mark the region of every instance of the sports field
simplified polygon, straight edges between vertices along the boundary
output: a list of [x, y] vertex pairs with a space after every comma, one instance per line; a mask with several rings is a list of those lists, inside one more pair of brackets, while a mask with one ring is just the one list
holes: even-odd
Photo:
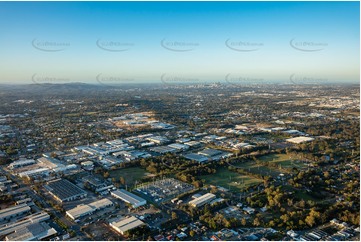
[[262, 182], [263, 182], [263, 180], [255, 178], [245, 175], [239, 174], [235, 172], [229, 171], [228, 168], [219, 168], [215, 174], [200, 176], [200, 179], [204, 179], [206, 184], [211, 185], [219, 186], [223, 187], [232, 191], [240, 191], [250, 186], [258, 184]]
[[[285, 154], [273, 154], [269, 155], [266, 155], [258, 158], [260, 162], [250, 161], [236, 164], [235, 166], [244, 169], [249, 172], [256, 173], [260, 174], [264, 176], [269, 176], [276, 177], [280, 175], [282, 173], [287, 173], [294, 167], [298, 169], [302, 169], [306, 167], [307, 166], [303, 163]], [[266, 166], [262, 165], [262, 162], [266, 162], [275, 163], [278, 165], [274, 167]]]
[[268, 155], [260, 157], [259, 160], [267, 162], [277, 163], [278, 164], [280, 168], [292, 168], [294, 167], [300, 169], [305, 168], [306, 166], [304, 163], [295, 159], [291, 156], [286, 154], [270, 154], [272, 155]]

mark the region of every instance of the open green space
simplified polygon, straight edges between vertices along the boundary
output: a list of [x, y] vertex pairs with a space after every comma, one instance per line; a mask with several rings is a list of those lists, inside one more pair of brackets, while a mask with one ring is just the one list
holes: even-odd
[[219, 168], [215, 174], [206, 175], [200, 176], [200, 179], [204, 179], [206, 184], [211, 185], [219, 186], [223, 187], [232, 191], [240, 191], [246, 189], [247, 187], [255, 185], [260, 183], [264, 181], [261, 179], [254, 178], [246, 175], [239, 174], [235, 172], [230, 171], [226, 168]]
[[271, 167], [263, 166], [262, 164], [258, 164], [254, 161], [247, 161], [249, 162], [240, 163], [236, 165], [239, 168], [241, 168], [248, 172], [265, 176], [269, 176], [276, 177], [283, 173], [279, 168], [275, 167]]
[[136, 181], [139, 183], [140, 183], [141, 178], [145, 177], [149, 176], [148, 175], [147, 171], [139, 167], [132, 167], [128, 168], [125, 168], [114, 170], [109, 171], [110, 177], [111, 178], [115, 178], [118, 182], [120, 177], [123, 177], [125, 180], [126, 185], [130, 185], [131, 186], [135, 185]]
[[[286, 173], [290, 172], [293, 167], [298, 169], [302, 169], [306, 167], [306, 164], [295, 159], [288, 155], [284, 154], [273, 154], [267, 155], [257, 158], [259, 162], [254, 161], [250, 161], [242, 163], [235, 165], [240, 168], [244, 169], [249, 172], [254, 173], [260, 174], [264, 176], [268, 176], [277, 177], [282, 173]], [[276, 166], [270, 166], [262, 165], [262, 162], [276, 163]]]
[[271, 155], [267, 155], [257, 158], [261, 161], [275, 163], [279, 165], [281, 169], [282, 168], [292, 168], [294, 167], [300, 169], [304, 168], [307, 166], [303, 162], [293, 158], [292, 156], [285, 154], [269, 154]]
[[307, 201], [309, 200], [313, 201], [317, 201], [319, 200], [315, 198], [308, 194], [306, 193], [308, 192], [304, 191], [298, 190], [300, 191], [296, 191], [294, 195], [296, 198], [301, 199]]

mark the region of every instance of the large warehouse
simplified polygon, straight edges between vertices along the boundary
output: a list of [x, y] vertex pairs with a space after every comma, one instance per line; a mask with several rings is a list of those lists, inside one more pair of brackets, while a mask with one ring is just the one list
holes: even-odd
[[44, 239], [54, 235], [57, 234], [57, 231], [46, 223], [44, 222], [40, 222], [42, 223], [34, 223], [26, 226], [6, 236], [5, 239], [7, 241], [40, 241]]
[[113, 204], [109, 199], [105, 198], [98, 201], [93, 202], [85, 205], [83, 204], [76, 207], [67, 211], [66, 210], [66, 215], [70, 217], [71, 219], [75, 220], [82, 217], [90, 215], [97, 211], [113, 205]]
[[4, 209], [0, 210], [0, 222], [23, 215], [29, 212], [32, 209], [25, 203], [23, 204], [22, 204], [14, 206]]
[[1, 236], [12, 233], [16, 231], [20, 230], [25, 227], [31, 224], [38, 223], [45, 221], [50, 219], [50, 215], [44, 212], [40, 212], [38, 213], [32, 214], [28, 216], [14, 222], [10, 222], [2, 225], [0, 227], [0, 236]]
[[190, 201], [189, 204], [194, 207], [200, 207], [210, 202], [216, 198], [216, 196], [215, 195], [211, 193], [208, 193], [204, 195], [194, 199], [195, 200]]
[[118, 189], [116, 190], [111, 192], [111, 194], [112, 196], [121, 200], [132, 205], [133, 208], [136, 208], [144, 205], [148, 202], [146, 200], [127, 191], [123, 189]]
[[65, 179], [58, 179], [53, 181], [46, 183], [48, 184], [44, 186], [49, 192], [51, 194], [55, 197], [54, 198], [61, 202], [65, 202], [83, 198], [87, 196], [87, 193], [83, 190], [69, 181]]
[[302, 136], [300, 136], [298, 137], [286, 139], [287, 142], [296, 143], [294, 144], [299, 144], [305, 142], [309, 142], [314, 140], [314, 138]]
[[131, 216], [131, 217], [114, 221], [109, 223], [110, 226], [115, 230], [123, 235], [124, 235], [125, 232], [143, 225], [145, 225], [142, 221], [133, 216]]

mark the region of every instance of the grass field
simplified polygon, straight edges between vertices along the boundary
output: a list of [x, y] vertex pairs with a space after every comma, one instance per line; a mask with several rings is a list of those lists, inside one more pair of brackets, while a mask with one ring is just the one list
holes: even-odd
[[222, 168], [217, 170], [215, 174], [200, 176], [200, 179], [204, 179], [206, 183], [206, 184], [211, 185], [219, 186], [223, 187], [232, 191], [240, 191], [250, 186], [258, 184], [262, 182], [263, 182], [263, 180], [255, 178], [245, 175], [243, 175], [230, 171], [226, 168]]
[[138, 167], [129, 167], [131, 168], [126, 168], [115, 170], [109, 171], [110, 177], [113, 178], [117, 179], [117, 181], [119, 181], [119, 177], [123, 177], [124, 178], [127, 185], [132, 186], [134, 185], [136, 181], [140, 182], [140, 179], [147, 176], [147, 172], [143, 169]]
[[266, 155], [258, 158], [259, 161], [264, 162], [268, 162], [275, 163], [279, 166], [275, 167], [271, 167], [263, 166], [262, 163], [257, 164], [256, 162], [252, 161], [237, 164], [237, 167], [242, 168], [250, 172], [268, 176], [276, 177], [280, 175], [281, 173], [285, 173], [289, 172], [288, 169], [295, 167], [299, 169], [305, 168], [307, 166], [301, 162], [296, 161], [296, 160], [289, 156], [285, 154], [272, 154], [270, 155]]
[[306, 166], [304, 163], [300, 162], [297, 160], [286, 154], [270, 154], [272, 155], [268, 155], [260, 157], [259, 160], [267, 162], [270, 162], [279, 164], [281, 167], [282, 168], [291, 168], [295, 167], [299, 169], [305, 168]]

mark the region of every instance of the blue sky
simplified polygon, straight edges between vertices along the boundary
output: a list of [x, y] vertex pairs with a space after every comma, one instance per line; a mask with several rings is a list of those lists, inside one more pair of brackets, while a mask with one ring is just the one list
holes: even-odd
[[135, 82], [158, 81], [163, 77], [169, 81], [176, 80], [223, 81], [228, 78], [234, 81], [253, 79], [269, 82], [289, 80], [292, 75], [299, 80], [325, 80], [335, 82], [359, 82], [360, 49], [359, 2], [54, 2], [0, 2], [0, 83], [62, 82], [125, 82], [130, 80]]

